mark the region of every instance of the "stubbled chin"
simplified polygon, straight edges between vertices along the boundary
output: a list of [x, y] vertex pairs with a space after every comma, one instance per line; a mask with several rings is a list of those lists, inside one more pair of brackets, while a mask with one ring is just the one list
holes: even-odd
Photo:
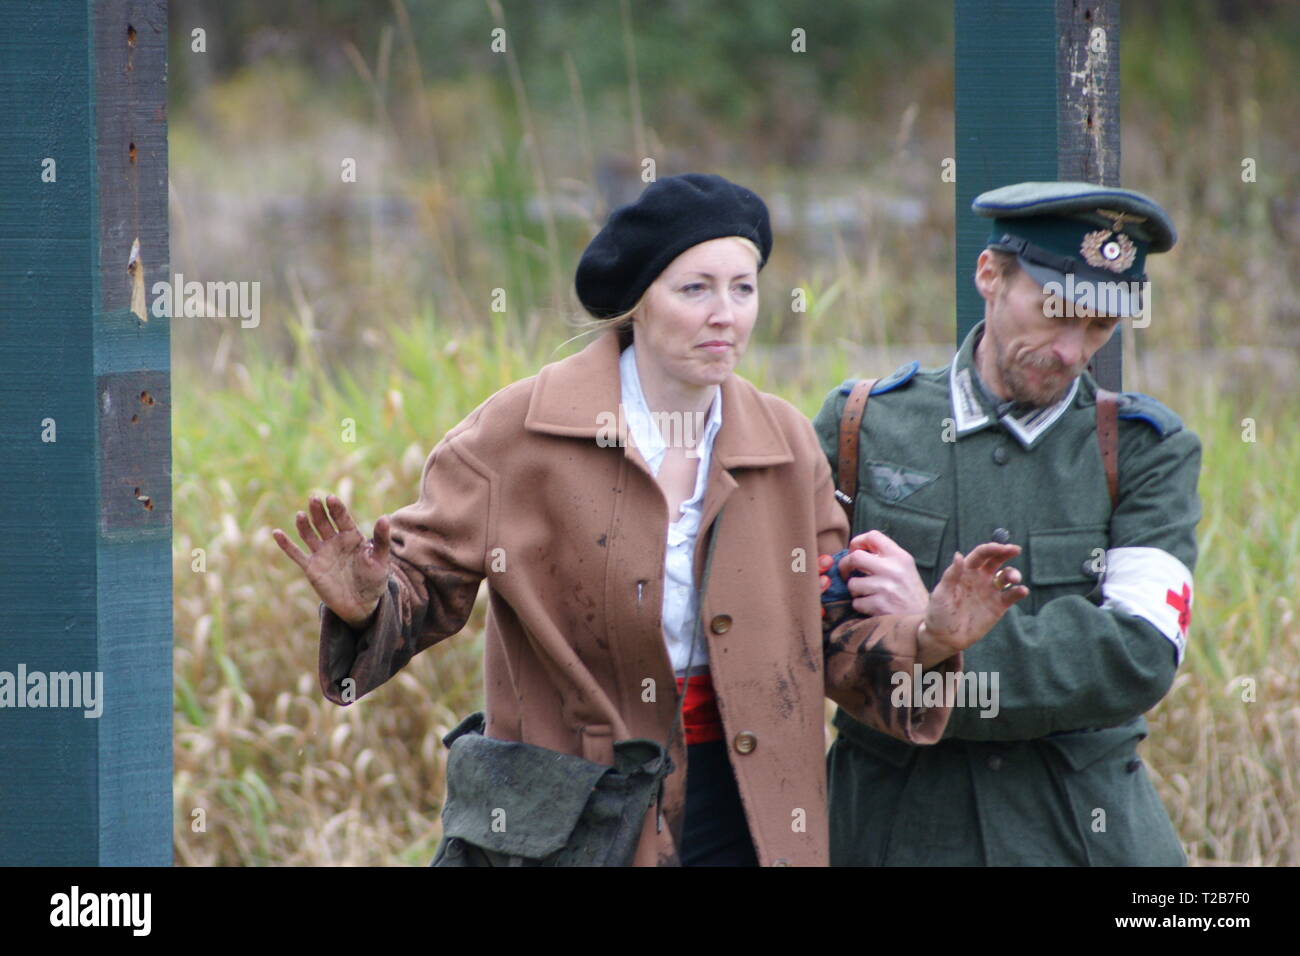
[[1055, 404], [1061, 400], [1068, 389], [1068, 385], [1064, 385], [1050, 393], [1044, 392], [1029, 397], [1028, 401], [1032, 404], [1038, 407], [1046, 407]]
[[1035, 387], [1028, 377], [1022, 377], [1012, 390], [1011, 398], [1018, 402], [1037, 407], [1046, 407], [1054, 404], [1063, 398], [1069, 386], [1069, 379], [1062, 379], [1051, 387], [1045, 386]]

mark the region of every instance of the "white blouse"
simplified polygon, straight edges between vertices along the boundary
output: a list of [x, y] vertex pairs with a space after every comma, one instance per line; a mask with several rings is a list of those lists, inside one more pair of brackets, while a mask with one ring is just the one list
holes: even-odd
[[[675, 676], [685, 676], [688, 658], [692, 661], [691, 672], [695, 673], [708, 663], [707, 641], [702, 634], [692, 656], [691, 648], [698, 608], [698, 597], [693, 580], [693, 562], [714, 439], [721, 425], [723, 408], [719, 386], [695, 449], [699, 456], [693, 494], [680, 507], [679, 517], [668, 524], [662, 614], [664, 639]], [[656, 478], [661, 468], [667, 448], [663, 428], [669, 428], [669, 438], [680, 444], [682, 435], [700, 431], [696, 424], [675, 414], [653, 417], [644, 398], [635, 359], [634, 345], [629, 345], [620, 356], [622, 413], [633, 441]]]

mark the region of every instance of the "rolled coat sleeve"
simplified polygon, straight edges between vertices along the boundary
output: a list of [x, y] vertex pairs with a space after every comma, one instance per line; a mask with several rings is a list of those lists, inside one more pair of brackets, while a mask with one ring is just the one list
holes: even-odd
[[455, 428], [431, 451], [424, 465], [418, 500], [390, 514], [391, 542], [387, 588], [364, 630], [353, 630], [324, 603], [320, 604], [319, 680], [325, 698], [342, 706], [353, 702], [391, 678], [418, 653], [461, 630], [470, 616], [484, 574], [492, 476], [462, 445], [477, 421], [481, 408]]
[[[882, 732], [912, 744], [933, 744], [941, 738], [953, 710], [950, 705], [923, 707], [912, 706], [914, 666], [919, 659], [917, 634], [924, 615], [889, 615], [865, 617], [852, 610], [851, 602], [826, 605], [823, 623], [823, 651], [826, 694], [854, 718]], [[837, 498], [830, 465], [810, 424], [806, 434], [812, 446], [804, 452], [815, 462], [814, 499], [816, 503], [819, 553], [833, 554], [847, 546], [849, 522]], [[962, 669], [962, 656], [959, 652], [930, 670], [941, 674]]]

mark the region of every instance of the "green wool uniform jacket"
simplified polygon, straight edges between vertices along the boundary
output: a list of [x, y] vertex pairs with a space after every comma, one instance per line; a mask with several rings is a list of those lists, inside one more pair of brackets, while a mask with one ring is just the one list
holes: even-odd
[[[1058, 405], [1025, 418], [999, 417], [999, 402], [980, 382], [972, 360], [984, 323], [971, 330], [949, 367], [919, 373], [915, 362], [877, 384], [863, 416], [853, 535], [878, 528], [912, 554], [923, 581], [932, 589], [955, 553], [1004, 537], [1024, 550], [1013, 562], [1032, 591], [986, 637], [964, 653], [964, 683], [944, 689], [954, 706], [942, 741], [924, 749], [875, 732], [840, 709], [833, 720], [840, 733], [827, 756], [832, 865], [1182, 865], [1186, 856], [1136, 751], [1148, 728], [1143, 715], [1168, 692], [1182, 658], [1191, 611], [1201, 443], [1170, 410], [1147, 396], [1122, 394], [1119, 405], [1119, 495], [1113, 511], [1096, 433], [1096, 383], [1085, 372]], [[834, 471], [839, 427], [851, 380], [830, 393], [813, 424]]]

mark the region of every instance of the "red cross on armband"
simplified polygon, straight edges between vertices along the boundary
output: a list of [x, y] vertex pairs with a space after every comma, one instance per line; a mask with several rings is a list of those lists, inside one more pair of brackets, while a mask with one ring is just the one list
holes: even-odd
[[1175, 646], [1176, 663], [1180, 663], [1185, 651], [1193, 601], [1192, 576], [1190, 569], [1171, 553], [1152, 547], [1130, 546], [1109, 549], [1106, 553], [1105, 569], [1101, 586], [1103, 598], [1101, 608], [1123, 612], [1148, 622]]
[[1190, 623], [1191, 609], [1190, 604], [1191, 592], [1189, 586], [1184, 582], [1181, 594], [1171, 590], [1167, 590], [1166, 603], [1179, 612], [1178, 625], [1184, 638], [1186, 637]]

